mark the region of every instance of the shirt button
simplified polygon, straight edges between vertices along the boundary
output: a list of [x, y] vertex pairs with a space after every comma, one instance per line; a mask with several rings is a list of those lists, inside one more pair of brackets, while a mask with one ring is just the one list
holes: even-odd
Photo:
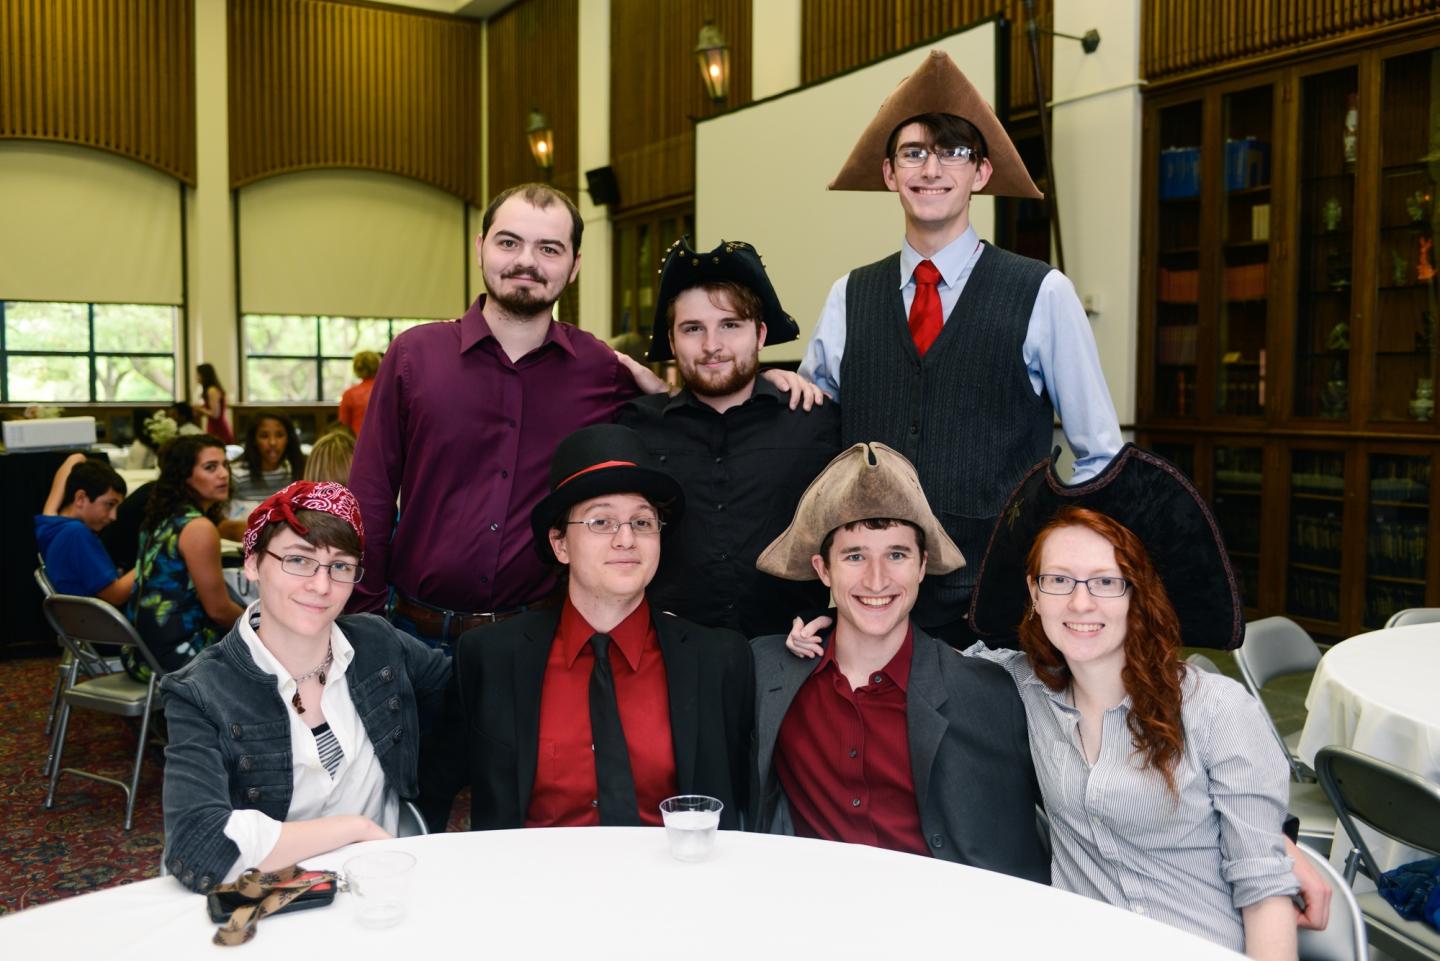
[[876, 685], [880, 685], [883, 683], [884, 679], [883, 675], [877, 674], [872, 677], [872, 684]]
[[252, 762], [250, 756], [246, 755], [241, 757], [238, 763], [238, 767], [241, 772], [249, 772], [252, 768]]
[[508, 478], [509, 475], [507, 470], [502, 469], [500, 473], [502, 478]]
[[246, 794], [247, 800], [253, 803], [259, 801], [261, 797], [261, 790], [257, 787], [252, 787], [247, 790]]
[[393, 675], [393, 671], [391, 667], [385, 666], [380, 673], [381, 679], [386, 682], [392, 681]]
[[723, 457], [714, 457], [714, 463], [718, 465], [723, 463]]
[[723, 503], [717, 503], [715, 509], [718, 511], [723, 511], [725, 506]]
[[499, 526], [498, 523], [492, 523], [490, 526], [490, 531], [495, 532], [499, 530]]
[[942, 848], [944, 843], [943, 835], [935, 834], [930, 837], [930, 842], [933, 847], [937, 849]]
[[598, 808], [598, 799], [593, 799], [589, 802], [592, 808]]
[[387, 701], [387, 705], [392, 712], [399, 711], [401, 704], [398, 696], [394, 696]]
[[911, 424], [909, 431], [911, 435], [918, 435], [919, 431], [919, 424]]
[[229, 727], [233, 738], [238, 739], [242, 738], [242, 727], [238, 724], [233, 724]]
[[728, 552], [721, 552], [719, 555], [719, 560], [726, 561], [730, 558]]
[[861, 804], [861, 800], [859, 798], [855, 798], [851, 800], [852, 807], [858, 808]]
[[852, 747], [848, 752], [848, 756], [852, 759], [858, 757], [858, 750]]
[[1146, 915], [1146, 907], [1142, 904], [1135, 904], [1133, 908], [1135, 914], [1143, 916]]

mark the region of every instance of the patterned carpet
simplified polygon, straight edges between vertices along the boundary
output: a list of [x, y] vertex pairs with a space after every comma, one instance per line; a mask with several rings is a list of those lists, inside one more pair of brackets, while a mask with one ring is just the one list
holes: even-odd
[[[161, 802], [162, 750], [155, 744], [146, 753], [132, 831], [123, 831], [124, 794], [116, 787], [67, 775], [61, 778], [52, 810], [43, 807], [47, 781], [41, 774], [49, 744], [43, 730], [59, 658], [0, 662], [6, 675], [5, 694], [0, 700], [0, 860], [0, 915], [86, 891], [156, 876], [163, 846]], [[65, 764], [125, 779], [134, 755], [135, 733], [123, 720], [91, 712], [74, 713], [65, 749]]]

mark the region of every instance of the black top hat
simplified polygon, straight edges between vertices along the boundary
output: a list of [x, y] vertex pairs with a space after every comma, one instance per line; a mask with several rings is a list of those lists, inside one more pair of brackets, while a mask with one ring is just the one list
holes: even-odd
[[660, 274], [659, 291], [648, 359], [652, 364], [673, 359], [669, 335], [668, 309], [671, 302], [685, 290], [707, 282], [730, 281], [750, 289], [760, 301], [767, 330], [766, 345], [791, 342], [799, 337], [798, 324], [782, 307], [757, 251], [748, 243], [723, 241], [710, 252], [696, 252], [689, 245], [687, 236], [669, 246]]
[[1063, 506], [1075, 506], [1104, 513], [1127, 527], [1145, 546], [1179, 618], [1183, 645], [1228, 650], [1238, 648], [1243, 640], [1244, 616], [1236, 580], [1215, 519], [1194, 486], [1177, 467], [1158, 455], [1126, 444], [1101, 474], [1078, 486], [1065, 486], [1054, 473], [1050, 458], [1035, 466], [1011, 494], [990, 539], [973, 592], [970, 614], [971, 623], [980, 634], [1013, 635], [1029, 601], [1024, 562], [1037, 534]]
[[532, 510], [531, 523], [537, 551], [547, 562], [555, 559], [548, 540], [549, 529], [569, 508], [583, 501], [607, 494], [636, 493], [652, 501], [669, 520], [678, 517], [683, 510], [684, 496], [681, 487], [673, 477], [658, 468], [638, 434], [630, 428], [615, 424], [597, 424], [575, 431], [558, 445], [550, 466], [550, 493]]

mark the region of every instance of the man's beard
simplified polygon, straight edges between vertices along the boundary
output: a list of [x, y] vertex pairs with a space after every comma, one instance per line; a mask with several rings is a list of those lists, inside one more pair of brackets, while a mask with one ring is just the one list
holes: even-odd
[[758, 351], [756, 356], [747, 361], [737, 356], [729, 372], [717, 380], [702, 373], [697, 365], [687, 372], [681, 364], [681, 373], [688, 388], [697, 396], [722, 397], [736, 393], [753, 383], [758, 369]]
[[510, 314], [518, 316], [533, 316], [544, 313], [549, 315], [559, 296], [547, 299], [543, 292], [538, 296], [534, 290], [526, 288], [519, 288], [509, 292], [489, 292], [489, 299]]

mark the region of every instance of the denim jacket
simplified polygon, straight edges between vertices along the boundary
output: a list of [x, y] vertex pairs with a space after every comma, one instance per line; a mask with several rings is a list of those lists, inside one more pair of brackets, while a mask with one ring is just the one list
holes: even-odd
[[[187, 888], [204, 893], [220, 881], [239, 856], [238, 847], [223, 832], [232, 809], [256, 809], [277, 820], [286, 819], [293, 791], [291, 725], [274, 677], [258, 668], [237, 628], [182, 668], [161, 678], [160, 687], [168, 728], [163, 795], [167, 867]], [[373, 615], [353, 615], [336, 620], [356, 653], [345, 675], [352, 700], [388, 782], [403, 799], [416, 796], [419, 735], [418, 706], [437, 710], [450, 675], [450, 660]]]

